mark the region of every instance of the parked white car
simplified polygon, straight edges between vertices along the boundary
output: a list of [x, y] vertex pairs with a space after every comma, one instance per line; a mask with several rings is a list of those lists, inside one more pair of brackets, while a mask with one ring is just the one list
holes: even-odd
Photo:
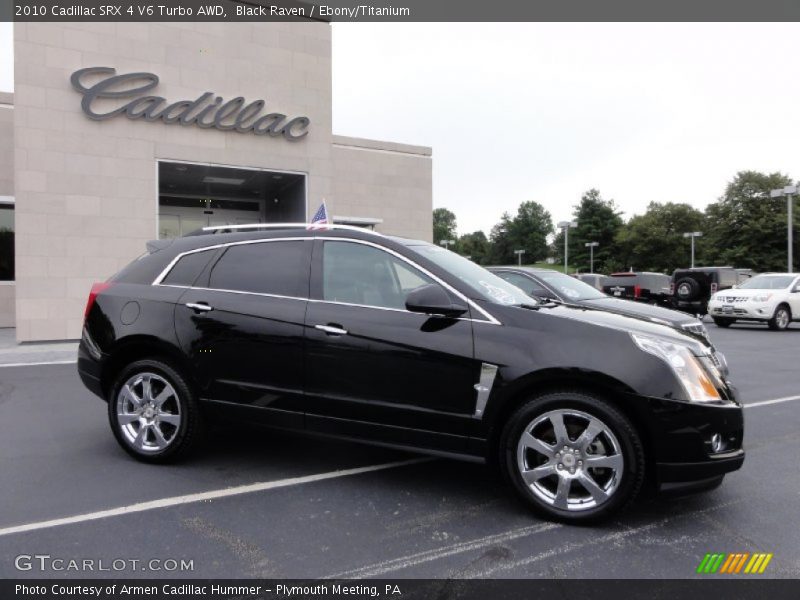
[[717, 292], [710, 298], [708, 312], [719, 327], [727, 327], [737, 321], [748, 321], [765, 322], [772, 330], [785, 330], [792, 321], [800, 321], [800, 275], [788, 273], [765, 273], [753, 277], [733, 288]]

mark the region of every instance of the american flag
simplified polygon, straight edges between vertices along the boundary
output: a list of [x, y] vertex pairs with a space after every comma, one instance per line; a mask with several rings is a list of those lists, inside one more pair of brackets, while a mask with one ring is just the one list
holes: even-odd
[[319, 208], [313, 216], [309, 225], [307, 229], [324, 229], [327, 224], [328, 226], [328, 216], [326, 207], [325, 200], [323, 200]]

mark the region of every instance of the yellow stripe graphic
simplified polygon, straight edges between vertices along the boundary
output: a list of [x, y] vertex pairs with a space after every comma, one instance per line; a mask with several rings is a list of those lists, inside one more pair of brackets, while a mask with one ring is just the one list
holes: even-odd
[[753, 554], [751, 559], [745, 568], [744, 573], [750, 573], [751, 569], [754, 564], [758, 559], [760, 555], [758, 553], [754, 554]]
[[760, 568], [759, 573], [763, 573], [773, 556], [773, 553], [768, 553]]

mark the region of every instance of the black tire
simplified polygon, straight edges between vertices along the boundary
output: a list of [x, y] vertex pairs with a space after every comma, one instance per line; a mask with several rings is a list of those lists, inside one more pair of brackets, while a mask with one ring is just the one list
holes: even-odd
[[[174, 368], [165, 362], [157, 359], [148, 359], [134, 362], [122, 369], [116, 379], [107, 399], [109, 422], [113, 433], [120, 446], [133, 457], [146, 463], [163, 463], [172, 462], [186, 457], [198, 447], [204, 430], [203, 422], [194, 393], [182, 375]], [[167, 421], [159, 422], [159, 432], [166, 441], [166, 446], [160, 449], [153, 430], [144, 432], [143, 441], [153, 437], [153, 447], [139, 447], [130, 439], [136, 428], [132, 421], [128, 430], [120, 422], [120, 411], [128, 411], [121, 407], [121, 392], [124, 385], [130, 381], [146, 374], [153, 375], [154, 393], [165, 390], [167, 386], [159, 388], [162, 379], [170, 385], [175, 394], [168, 395], [164, 409], [164, 419], [167, 414], [180, 417], [178, 426], [170, 425]], [[138, 387], [134, 385], [136, 395], [145, 396]], [[159, 417], [155, 415], [152, 420], [158, 421]], [[138, 431], [143, 427], [139, 420]], [[127, 402], [130, 407], [134, 407], [133, 402]]]
[[735, 319], [729, 318], [723, 318], [713, 317], [713, 320], [716, 326], [723, 328], [728, 328], [731, 324], [735, 323]]
[[[528, 506], [547, 518], [572, 523], [582, 523], [598, 521], [627, 508], [641, 490], [645, 474], [645, 453], [639, 434], [628, 418], [612, 405], [596, 395], [581, 391], [564, 390], [552, 392], [530, 399], [517, 409], [506, 422], [499, 440], [498, 459], [505, 479], [512, 484], [517, 494]], [[567, 484], [567, 497], [575, 491], [578, 496], [583, 490], [588, 491], [582, 484], [574, 482], [564, 469], [559, 470], [563, 475], [554, 474], [539, 480], [535, 484], [527, 485], [521, 473], [520, 452], [527, 457], [530, 450], [519, 451], [520, 442], [524, 433], [538, 429], [532, 425], [554, 411], [566, 411], [584, 414], [598, 420], [613, 434], [618, 446], [618, 453], [622, 455], [623, 462], [620, 475], [610, 477], [606, 484], [611, 491], [607, 499], [594, 506], [580, 507], [576, 497], [574, 507], [560, 508], [554, 505], [557, 492], [553, 492], [554, 500], [542, 499], [542, 488], [557, 488], [562, 479], [568, 478], [572, 483]], [[580, 436], [580, 429], [570, 430], [575, 424], [564, 419], [570, 444], [574, 444], [573, 436]], [[549, 466], [565, 458], [554, 459], [541, 466]], [[577, 457], [592, 458], [588, 452]], [[545, 459], [545, 454], [535, 453], [540, 459]], [[595, 476], [590, 475], [595, 483], [601, 483]], [[561, 451], [559, 444], [550, 446]], [[593, 438], [595, 445], [601, 439]], [[575, 467], [581, 477], [580, 467]], [[600, 470], [601, 477], [605, 470]]]
[[768, 322], [769, 329], [777, 331], [782, 331], [787, 329], [792, 319], [791, 310], [787, 305], [782, 304], [777, 307], [773, 316]]
[[682, 301], [689, 301], [697, 297], [700, 292], [700, 284], [694, 279], [690, 277], [685, 277], [677, 282], [675, 286], [675, 295]]

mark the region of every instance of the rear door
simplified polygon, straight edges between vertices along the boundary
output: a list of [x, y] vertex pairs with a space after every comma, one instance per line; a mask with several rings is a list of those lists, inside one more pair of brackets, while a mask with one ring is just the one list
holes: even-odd
[[303, 345], [303, 327], [308, 298], [312, 239], [268, 239], [232, 244], [219, 250], [219, 254], [201, 276], [182, 296], [175, 312], [176, 330], [184, 351], [195, 367], [203, 399], [263, 409], [271, 422], [285, 426], [301, 427], [304, 366]]
[[438, 282], [396, 254], [366, 242], [319, 239], [315, 248], [311, 299], [306, 317], [307, 371], [307, 428], [360, 437], [371, 437], [392, 443], [407, 443], [453, 451], [463, 451], [466, 447], [467, 426], [475, 410], [476, 394], [474, 386], [479, 381], [480, 365], [474, 358], [471, 320], [429, 316], [405, 310], [405, 297], [413, 288]]

